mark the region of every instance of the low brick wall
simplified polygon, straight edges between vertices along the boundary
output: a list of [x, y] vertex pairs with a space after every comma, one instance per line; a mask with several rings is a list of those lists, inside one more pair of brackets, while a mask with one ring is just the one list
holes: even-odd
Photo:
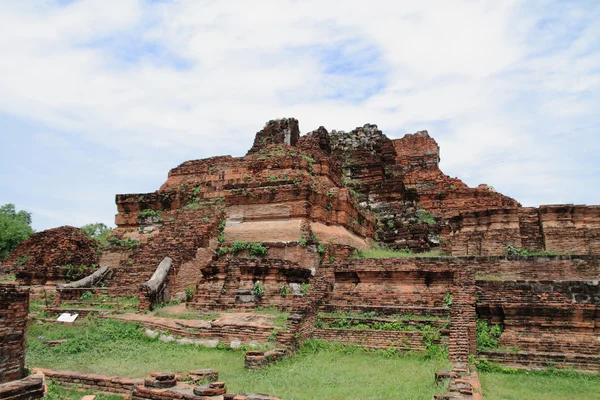
[[423, 339], [423, 332], [417, 331], [396, 331], [374, 330], [320, 328], [313, 331], [313, 338], [342, 343], [359, 345], [363, 347], [376, 348], [394, 348], [418, 351], [424, 351], [425, 347]]
[[550, 352], [531, 352], [519, 351], [515, 352], [507, 351], [484, 351], [479, 353], [478, 358], [487, 360], [509, 366], [521, 368], [540, 369], [551, 367], [562, 368], [570, 368], [578, 370], [600, 372], [600, 355], [584, 354], [549, 353]]
[[214, 326], [210, 328], [190, 328], [190, 330], [182, 329], [177, 329], [156, 323], [150, 322], [143, 322], [144, 327], [154, 330], [169, 330], [172, 335], [180, 336], [185, 338], [198, 339], [217, 340], [226, 343], [236, 340], [240, 341], [244, 344], [248, 344], [252, 341], [256, 341], [260, 343], [264, 343], [271, 339], [275, 328], [271, 326], [242, 326], [236, 325], [218, 326]]
[[25, 345], [29, 303], [29, 288], [18, 287], [14, 284], [0, 284], [0, 383], [3, 383], [23, 378], [25, 359]]
[[144, 379], [131, 379], [90, 374], [84, 374], [67, 371], [56, 371], [40, 368], [35, 371], [45, 376], [47, 380], [54, 381], [60, 385], [67, 386], [77, 385], [80, 389], [88, 389], [94, 391], [98, 391], [125, 394], [130, 394], [136, 385], [143, 385]]
[[8, 383], [0, 384], [0, 399], [5, 400], [25, 400], [36, 399], [44, 397], [45, 388], [43, 375], [32, 375], [22, 379], [9, 382]]

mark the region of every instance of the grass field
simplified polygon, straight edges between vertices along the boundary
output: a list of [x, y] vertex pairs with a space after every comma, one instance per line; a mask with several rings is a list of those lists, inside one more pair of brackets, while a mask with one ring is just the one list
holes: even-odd
[[600, 374], [591, 375], [571, 372], [519, 372], [513, 373], [491, 372], [482, 372], [479, 374], [485, 400], [600, 400]]
[[[219, 371], [221, 380], [226, 381], [229, 392], [255, 392], [276, 395], [288, 400], [317, 399], [431, 399], [434, 394], [443, 392], [444, 388], [434, 383], [434, 371], [448, 367], [447, 361], [424, 358], [420, 356], [403, 356], [387, 351], [366, 351], [351, 347], [347, 348], [318, 341], [309, 341], [296, 355], [258, 372], [246, 371], [243, 367], [244, 352], [160, 342], [146, 337], [138, 325], [111, 320], [97, 320], [91, 319], [77, 325], [33, 324], [28, 329], [27, 366], [127, 377], [141, 377], [158, 370], [185, 373], [191, 369], [213, 368]], [[45, 346], [43, 340], [66, 339], [70, 340], [55, 347]]]

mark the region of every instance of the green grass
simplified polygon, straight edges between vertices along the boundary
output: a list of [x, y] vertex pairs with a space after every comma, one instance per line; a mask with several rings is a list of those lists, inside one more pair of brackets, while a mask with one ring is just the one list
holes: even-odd
[[104, 310], [116, 310], [134, 312], [138, 310], [139, 304], [139, 300], [137, 296], [126, 296], [117, 298], [106, 295], [100, 295], [96, 296], [83, 296], [80, 300], [71, 302], [67, 301], [61, 302], [60, 308], [78, 308]]
[[435, 320], [446, 320], [450, 317], [446, 318], [437, 316], [427, 315], [405, 314], [401, 314], [387, 315], [381, 316], [375, 312], [358, 312], [354, 313], [346, 312], [321, 312], [317, 315], [320, 317], [327, 318], [372, 318], [383, 318], [391, 320], [399, 321], [416, 320], [422, 321]]
[[512, 373], [490, 372], [479, 372], [480, 379], [485, 400], [570, 400], [574, 399], [581, 400], [600, 400], [600, 375], [582, 374], [571, 372], [549, 372], [522, 372]]
[[0, 273], [0, 283], [12, 283], [16, 282], [16, 275], [14, 274]]
[[402, 250], [396, 250], [386, 249], [374, 247], [375, 248], [364, 249], [366, 250], [357, 251], [353, 254], [352, 258], [401, 258], [424, 257], [442, 257], [444, 256], [439, 249], [436, 249], [425, 252], [419, 253], [414, 253], [408, 249]]
[[178, 313], [174, 313], [162, 308], [154, 311], [154, 316], [164, 318], [180, 319], [191, 320], [212, 320], [218, 318], [220, 314], [217, 313], [203, 314], [197, 311], [191, 311], [187, 310], [184, 312]]
[[[94, 394], [94, 392], [89, 390], [77, 390], [76, 386], [66, 388], [59, 385], [53, 381], [49, 381], [47, 384], [48, 388], [47, 396], [44, 398], [50, 400], [79, 400], [85, 395]], [[123, 397], [116, 395], [109, 395], [99, 394], [96, 396], [96, 400], [123, 400]]]
[[[311, 341], [304, 345], [296, 355], [258, 372], [246, 371], [243, 367], [244, 352], [165, 343], [145, 337], [140, 326], [119, 321], [102, 319], [86, 319], [82, 324], [74, 325], [40, 324], [34, 323], [28, 328], [28, 345], [27, 362], [28, 366], [125, 377], [143, 377], [154, 371], [160, 370], [184, 374], [191, 369], [212, 368], [219, 371], [221, 380], [227, 382], [228, 392], [245, 392], [266, 393], [279, 396], [287, 400], [320, 399], [429, 399], [435, 394], [443, 392], [445, 388], [434, 383], [434, 372], [449, 367], [447, 361], [426, 358], [421, 356], [403, 356], [391, 351], [368, 351], [353, 347], [344, 347], [319, 341]], [[42, 340], [65, 339], [69, 341], [52, 348], [43, 344]]]

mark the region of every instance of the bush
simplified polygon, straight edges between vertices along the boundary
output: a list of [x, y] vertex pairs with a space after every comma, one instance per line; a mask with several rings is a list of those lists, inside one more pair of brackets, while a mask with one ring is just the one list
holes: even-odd
[[253, 289], [253, 293], [254, 295], [259, 297], [264, 295], [265, 291], [264, 286], [261, 281], [256, 281], [254, 284]]
[[262, 257], [267, 256], [268, 250], [262, 243], [252, 242], [235, 241], [231, 244], [230, 251], [234, 256], [240, 252], [244, 250], [248, 250], [248, 255], [255, 257]]
[[190, 285], [186, 287], [185, 293], [186, 301], [189, 302], [192, 300], [195, 293], [195, 290], [193, 286], [191, 285]]
[[290, 293], [289, 290], [289, 288], [287, 284], [283, 284], [279, 289], [279, 293], [283, 296], [285, 296]]
[[498, 348], [498, 341], [503, 331], [502, 326], [497, 324], [495, 325], [491, 325], [487, 322], [483, 320], [478, 320], [476, 323], [476, 336], [477, 350], [480, 351], [493, 349]]

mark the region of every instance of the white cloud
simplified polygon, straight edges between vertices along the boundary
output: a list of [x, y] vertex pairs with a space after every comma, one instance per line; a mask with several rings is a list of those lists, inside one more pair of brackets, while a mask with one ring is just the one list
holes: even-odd
[[[574, 158], [559, 156], [574, 149], [552, 147], [544, 138], [562, 134], [571, 126], [597, 147], [598, 140], [589, 129], [598, 120], [600, 76], [597, 66], [600, 62], [600, 8], [593, 4], [577, 6], [545, 1], [536, 8], [524, 1], [346, 1], [261, 1], [259, 5], [238, 1], [194, 1], [162, 2], [85, 0], [64, 5], [51, 1], [0, 3], [0, 23], [4, 27], [0, 42], [3, 59], [0, 69], [0, 112], [35, 121], [118, 152], [124, 160], [111, 168], [113, 176], [129, 174], [163, 180], [167, 171], [158, 172], [169, 161], [196, 149], [198, 158], [227, 153], [242, 155], [251, 144], [254, 133], [271, 117], [293, 116], [299, 119], [304, 133], [324, 124], [328, 129], [350, 129], [368, 122], [375, 123], [392, 137], [441, 123], [440, 131], [429, 130], [442, 146], [443, 165], [451, 176], [465, 177], [470, 185], [484, 181], [513, 195], [522, 194], [536, 204], [558, 200], [576, 177], [562, 173]], [[547, 190], [526, 192], [523, 182], [552, 182]], [[490, 160], [510, 160], [521, 173], [491, 164]], [[156, 155], [156, 148], [165, 158], [148, 166], [149, 154]], [[600, 202], [600, 192], [590, 192], [588, 202]], [[565, 164], [555, 169], [556, 159]], [[575, 166], [573, 174], [585, 171]]]

